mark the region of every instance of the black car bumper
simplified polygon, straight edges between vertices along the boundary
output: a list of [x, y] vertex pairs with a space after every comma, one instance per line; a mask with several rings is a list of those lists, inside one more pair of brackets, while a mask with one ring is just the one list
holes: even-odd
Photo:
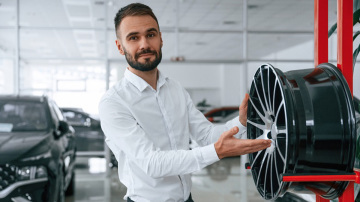
[[0, 192], [0, 200], [1, 202], [5, 202], [28, 201], [42, 201], [42, 197], [43, 193], [46, 189], [45, 188], [48, 183], [48, 178], [41, 178], [37, 179], [17, 182], [10, 185], [6, 188], [1, 191]]

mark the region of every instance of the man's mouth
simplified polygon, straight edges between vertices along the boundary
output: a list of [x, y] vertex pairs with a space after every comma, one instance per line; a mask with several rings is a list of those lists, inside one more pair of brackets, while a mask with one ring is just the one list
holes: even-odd
[[154, 55], [153, 53], [143, 53], [145, 54], [140, 54], [139, 57], [150, 57]]

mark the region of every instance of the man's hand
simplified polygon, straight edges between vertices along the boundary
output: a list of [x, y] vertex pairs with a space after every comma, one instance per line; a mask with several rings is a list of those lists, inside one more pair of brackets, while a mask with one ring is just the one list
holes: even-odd
[[238, 139], [234, 137], [233, 136], [238, 133], [239, 130], [237, 126], [223, 133], [215, 144], [215, 149], [220, 160], [221, 159], [225, 157], [236, 156], [237, 156], [251, 153], [262, 150], [268, 148], [271, 144], [271, 140], [257, 139]]
[[239, 120], [242, 125], [246, 127], [247, 119], [247, 110], [248, 106], [249, 94], [246, 93], [244, 98], [240, 106], [239, 107]]

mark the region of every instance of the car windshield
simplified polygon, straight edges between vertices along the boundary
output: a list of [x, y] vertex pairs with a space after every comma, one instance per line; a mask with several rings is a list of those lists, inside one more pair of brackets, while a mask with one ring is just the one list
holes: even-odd
[[45, 109], [44, 104], [35, 102], [13, 101], [0, 101], [0, 132], [10, 132], [19, 131], [17, 132], [26, 131], [42, 131], [47, 129], [49, 124], [47, 118]]

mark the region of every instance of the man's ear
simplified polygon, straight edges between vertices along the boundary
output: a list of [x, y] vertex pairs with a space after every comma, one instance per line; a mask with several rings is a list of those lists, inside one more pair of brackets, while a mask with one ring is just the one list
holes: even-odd
[[116, 39], [115, 42], [118, 49], [121, 55], [124, 55], [125, 54], [121, 43], [119, 39]]

